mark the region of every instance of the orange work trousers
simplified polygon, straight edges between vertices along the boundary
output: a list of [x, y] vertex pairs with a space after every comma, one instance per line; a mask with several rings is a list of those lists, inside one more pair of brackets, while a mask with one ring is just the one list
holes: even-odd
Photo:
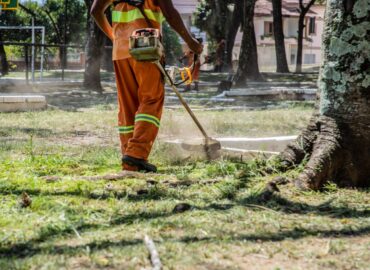
[[121, 147], [122, 154], [141, 159], [147, 160], [159, 130], [164, 101], [164, 81], [158, 68], [155, 64], [147, 62], [139, 62], [132, 58], [115, 60], [114, 65], [118, 95], [119, 112], [118, 113], [118, 127], [120, 135]]

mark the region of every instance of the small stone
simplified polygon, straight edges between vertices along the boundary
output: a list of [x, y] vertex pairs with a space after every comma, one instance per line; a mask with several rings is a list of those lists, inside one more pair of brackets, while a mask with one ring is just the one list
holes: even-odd
[[174, 208], [172, 212], [175, 213], [181, 213], [191, 210], [192, 206], [190, 204], [184, 203], [179, 203], [181, 204], [177, 204]]

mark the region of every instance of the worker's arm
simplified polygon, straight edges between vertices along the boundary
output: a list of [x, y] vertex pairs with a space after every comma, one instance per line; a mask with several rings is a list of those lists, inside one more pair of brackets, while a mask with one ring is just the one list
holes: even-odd
[[103, 32], [112, 40], [114, 39], [112, 27], [109, 22], [105, 14], [106, 9], [113, 3], [113, 0], [94, 0], [90, 13], [93, 18], [95, 19], [96, 23]]
[[179, 13], [173, 5], [172, 0], [158, 0], [158, 3], [162, 11], [162, 12], [170, 26], [180, 35], [187, 44], [191, 50], [197, 54], [201, 54], [203, 47], [196, 39], [191, 36], [191, 34], [185, 26]]

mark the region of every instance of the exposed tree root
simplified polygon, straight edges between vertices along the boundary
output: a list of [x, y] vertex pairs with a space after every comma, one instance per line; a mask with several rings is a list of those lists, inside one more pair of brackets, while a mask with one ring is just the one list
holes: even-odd
[[295, 141], [289, 144], [285, 150], [280, 154], [280, 158], [282, 161], [283, 166], [287, 169], [295, 165], [299, 164], [303, 161], [307, 154], [311, 153], [313, 146], [318, 134], [318, 115], [314, 114], [310, 120], [307, 126]]
[[296, 185], [301, 188], [306, 189], [306, 188], [317, 189], [321, 188], [325, 182], [334, 178], [337, 171], [343, 161], [338, 150], [342, 149], [340, 144], [341, 138], [340, 131], [336, 122], [332, 118], [321, 116], [318, 121], [319, 133], [313, 145], [312, 152], [303, 172], [298, 177], [295, 181]]

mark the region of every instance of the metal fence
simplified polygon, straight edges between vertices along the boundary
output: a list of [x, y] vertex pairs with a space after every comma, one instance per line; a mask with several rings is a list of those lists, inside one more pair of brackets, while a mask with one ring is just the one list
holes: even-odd
[[[82, 78], [85, 67], [85, 46], [80, 45], [46, 44], [19, 42], [0, 42], [5, 48], [10, 47], [17, 48], [16, 56], [7, 55], [10, 70], [10, 78], [15, 77], [18, 79], [25, 79], [27, 83], [39, 81], [62, 80], [72, 80], [77, 81]], [[111, 56], [112, 46], [104, 46], [103, 49], [101, 63], [101, 68], [105, 71], [109, 72], [113, 71]]]

